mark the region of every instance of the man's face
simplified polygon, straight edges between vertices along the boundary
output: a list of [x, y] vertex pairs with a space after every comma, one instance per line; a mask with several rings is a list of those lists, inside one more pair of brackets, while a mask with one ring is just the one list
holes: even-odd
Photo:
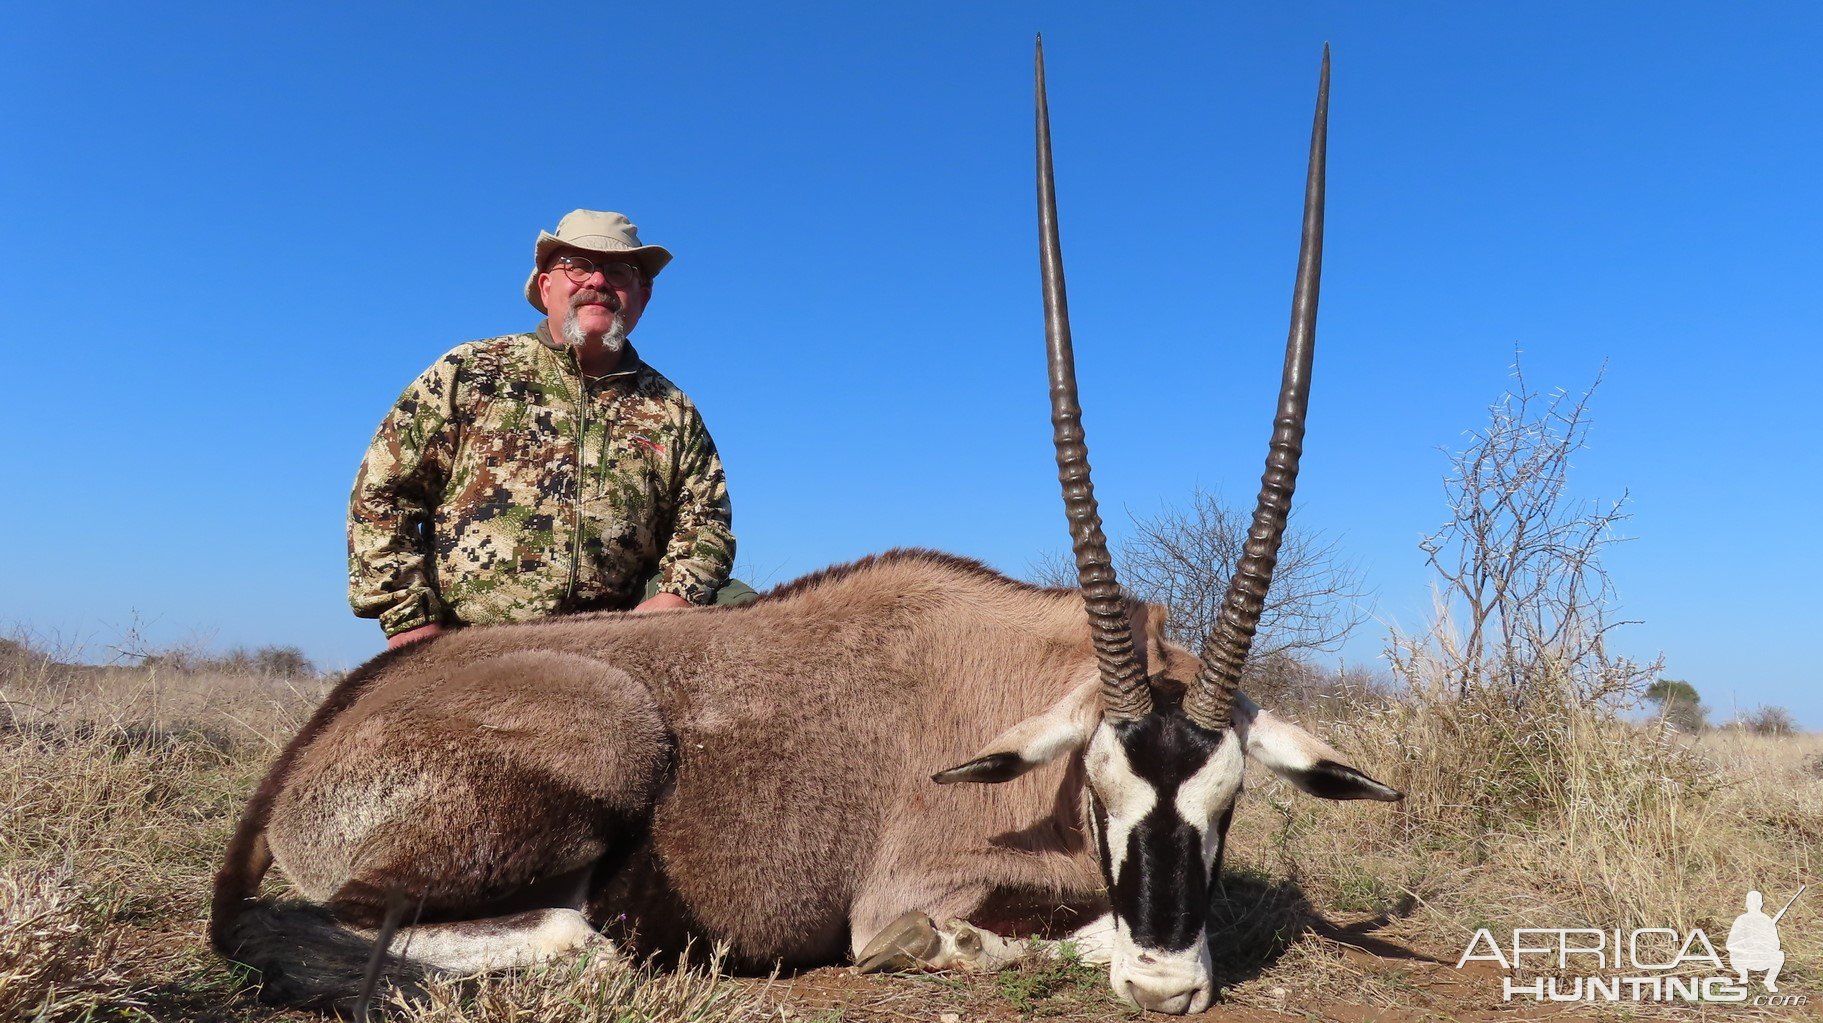
[[[579, 334], [593, 341], [609, 333], [618, 312], [624, 332], [630, 332], [637, 323], [650, 297], [651, 285], [636, 268], [631, 274], [616, 270], [611, 264], [628, 265], [611, 254], [576, 250], [558, 250], [547, 262], [539, 281], [540, 295], [551, 318], [552, 334], [558, 337]], [[590, 266], [599, 268], [585, 274], [580, 268]]]

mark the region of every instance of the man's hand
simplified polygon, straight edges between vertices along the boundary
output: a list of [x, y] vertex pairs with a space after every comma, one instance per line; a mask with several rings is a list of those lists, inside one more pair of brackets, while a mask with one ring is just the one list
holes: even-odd
[[387, 644], [388, 649], [394, 649], [424, 639], [439, 635], [446, 631], [440, 623], [430, 623], [395, 635], [389, 638]]
[[637, 612], [668, 610], [684, 608], [692, 606], [689, 602], [680, 596], [671, 593], [661, 592], [637, 605], [633, 610]]

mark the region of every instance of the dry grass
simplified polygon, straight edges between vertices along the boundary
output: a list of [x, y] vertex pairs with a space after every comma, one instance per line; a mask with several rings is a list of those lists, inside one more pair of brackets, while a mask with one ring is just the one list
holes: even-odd
[[112, 924], [113, 910], [71, 878], [48, 870], [0, 868], [0, 1019], [46, 1021], [78, 1020], [110, 1015], [128, 1015], [141, 1009], [122, 957], [120, 928]]
[[[1225, 899], [1215, 906], [1213, 939], [1227, 1007], [1234, 1012], [1329, 1016], [1336, 1005], [1376, 1006], [1409, 1015], [1469, 1018], [1497, 1008], [1452, 968], [1468, 937], [1479, 926], [1668, 926], [1724, 933], [1749, 886], [1780, 903], [1811, 873], [1823, 831], [1823, 736], [1767, 737], [1726, 730], [1694, 737], [1631, 724], [1565, 700], [1516, 710], [1510, 701], [1419, 692], [1360, 696], [1294, 712], [1410, 798], [1401, 805], [1333, 804], [1298, 795], [1263, 774], [1252, 776], [1232, 834]], [[9, 810], [0, 833], [0, 1020], [305, 1020], [313, 1017], [259, 1007], [204, 945], [208, 882], [234, 819], [274, 750], [303, 719], [327, 683], [171, 669], [69, 669], [50, 657], [0, 659], [0, 799]], [[1104, 1018], [1118, 1011], [1101, 982], [1085, 992], [1082, 973], [930, 980], [812, 977], [797, 988], [836, 992], [797, 1003], [790, 984], [729, 983], [698, 970], [645, 971], [602, 957], [468, 983], [435, 983], [413, 1001], [394, 1000], [388, 1015], [420, 1023], [556, 1019], [725, 1023], [766, 1016], [858, 1021], [934, 1018], [933, 996], [975, 1018]], [[1789, 990], [1816, 992], [1823, 986], [1823, 890], [1813, 889], [1786, 918]]]
[[[192, 1018], [189, 1012], [158, 1011], [156, 989], [176, 984], [220, 998], [225, 979], [196, 941], [206, 909], [208, 883], [232, 821], [271, 749], [261, 738], [234, 739], [243, 729], [224, 718], [187, 722], [168, 718], [128, 717], [106, 702], [121, 673], [109, 673], [94, 693], [78, 696], [79, 683], [66, 673], [22, 675], [16, 671], [0, 677], [12, 713], [0, 718], [0, 803], [9, 808], [0, 836], [0, 976], [6, 976], [0, 1019], [75, 1020]], [[269, 715], [268, 725], [281, 727], [296, 717]], [[203, 693], [184, 694], [200, 705]]]
[[[1250, 780], [1253, 801], [1238, 814], [1234, 840], [1242, 861], [1293, 878], [1321, 915], [1368, 914], [1357, 931], [1453, 966], [1476, 927], [1504, 936], [1516, 927], [1701, 928], [1719, 947], [1748, 889], [1760, 889], [1775, 908], [1814, 876], [1816, 852], [1823, 844], [1823, 780], [1813, 766], [1823, 757], [1823, 736], [1763, 737], [1732, 730], [1693, 736], [1623, 720], [1608, 712], [1567, 701], [1517, 708], [1505, 698], [1410, 692], [1379, 699], [1323, 729], [1330, 740], [1359, 758], [1362, 768], [1409, 793], [1392, 811], [1299, 797], [1264, 773]], [[1245, 1004], [1280, 1005], [1260, 992], [1275, 987], [1350, 993], [1368, 1003], [1425, 1010], [1423, 989], [1407, 995], [1380, 970], [1342, 961], [1320, 923], [1259, 979], [1236, 993]], [[1816, 993], [1823, 979], [1823, 894], [1813, 887], [1780, 925], [1789, 958], [1781, 988]]]
[[471, 980], [433, 979], [413, 998], [394, 997], [390, 1016], [405, 1023], [513, 1023], [536, 1020], [561, 1020], [571, 1023], [732, 1023], [764, 1017], [774, 1010], [757, 992], [725, 982], [716, 975], [720, 957], [712, 960], [709, 969], [680, 968], [669, 970], [638, 969], [612, 956], [593, 956], [508, 974]]

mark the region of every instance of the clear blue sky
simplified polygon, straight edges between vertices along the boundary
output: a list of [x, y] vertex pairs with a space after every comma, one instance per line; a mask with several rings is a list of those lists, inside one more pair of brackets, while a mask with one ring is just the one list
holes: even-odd
[[[352, 666], [380, 647], [380, 632], [345, 607], [343, 512], [355, 465], [378, 418], [408, 379], [455, 342], [532, 326], [521, 292], [535, 233], [575, 206], [622, 209], [675, 254], [635, 340], [703, 406], [730, 469], [744, 576], [762, 586], [891, 545], [926, 545], [976, 556], [1016, 574], [1066, 539], [1048, 443], [1030, 175], [1030, 48], [1045, 32], [1073, 313], [1099, 490], [1113, 528], [1204, 486], [1244, 502], [1255, 489], [1288, 307], [1304, 149], [1321, 45], [1334, 45], [1329, 242], [1301, 522], [1335, 536], [1368, 575], [1379, 617], [1415, 625], [1430, 605], [1419, 537], [1442, 521], [1442, 458], [1502, 389], [1516, 344], [1536, 385], [1582, 388], [1609, 362], [1576, 488], [1592, 500], [1632, 493], [1634, 541], [1609, 559], [1632, 626], [1619, 645], [1694, 683], [1712, 705], [1781, 703], [1823, 728], [1816, 630], [1819, 326], [1817, 51], [1823, 8], [1796, 3], [1659, 3], [1198, 4], [414, 5], [394, 4], [30, 5], [11, 10], [0, 50], [0, 334], [6, 350], [0, 623], [102, 650], [137, 610], [159, 641], [300, 645], [323, 666]], [[1370, 660], [1380, 643], [1372, 625], [1346, 651]]]

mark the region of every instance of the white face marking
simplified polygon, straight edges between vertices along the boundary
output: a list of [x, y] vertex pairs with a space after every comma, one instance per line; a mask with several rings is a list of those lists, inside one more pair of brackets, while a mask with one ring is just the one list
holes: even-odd
[[1181, 819], [1198, 831], [1202, 841], [1204, 866], [1207, 870], [1213, 862], [1221, 836], [1215, 824], [1217, 818], [1235, 802], [1241, 785], [1244, 769], [1242, 744], [1231, 730], [1224, 735], [1217, 749], [1204, 766], [1179, 786], [1174, 802], [1174, 808]]
[[1109, 876], [1117, 878], [1127, 855], [1128, 838], [1135, 827], [1158, 803], [1158, 794], [1152, 785], [1140, 778], [1129, 762], [1125, 751], [1115, 737], [1111, 726], [1104, 722], [1098, 725], [1085, 754], [1084, 763], [1107, 817], [1106, 841], [1111, 861], [1107, 865]]

